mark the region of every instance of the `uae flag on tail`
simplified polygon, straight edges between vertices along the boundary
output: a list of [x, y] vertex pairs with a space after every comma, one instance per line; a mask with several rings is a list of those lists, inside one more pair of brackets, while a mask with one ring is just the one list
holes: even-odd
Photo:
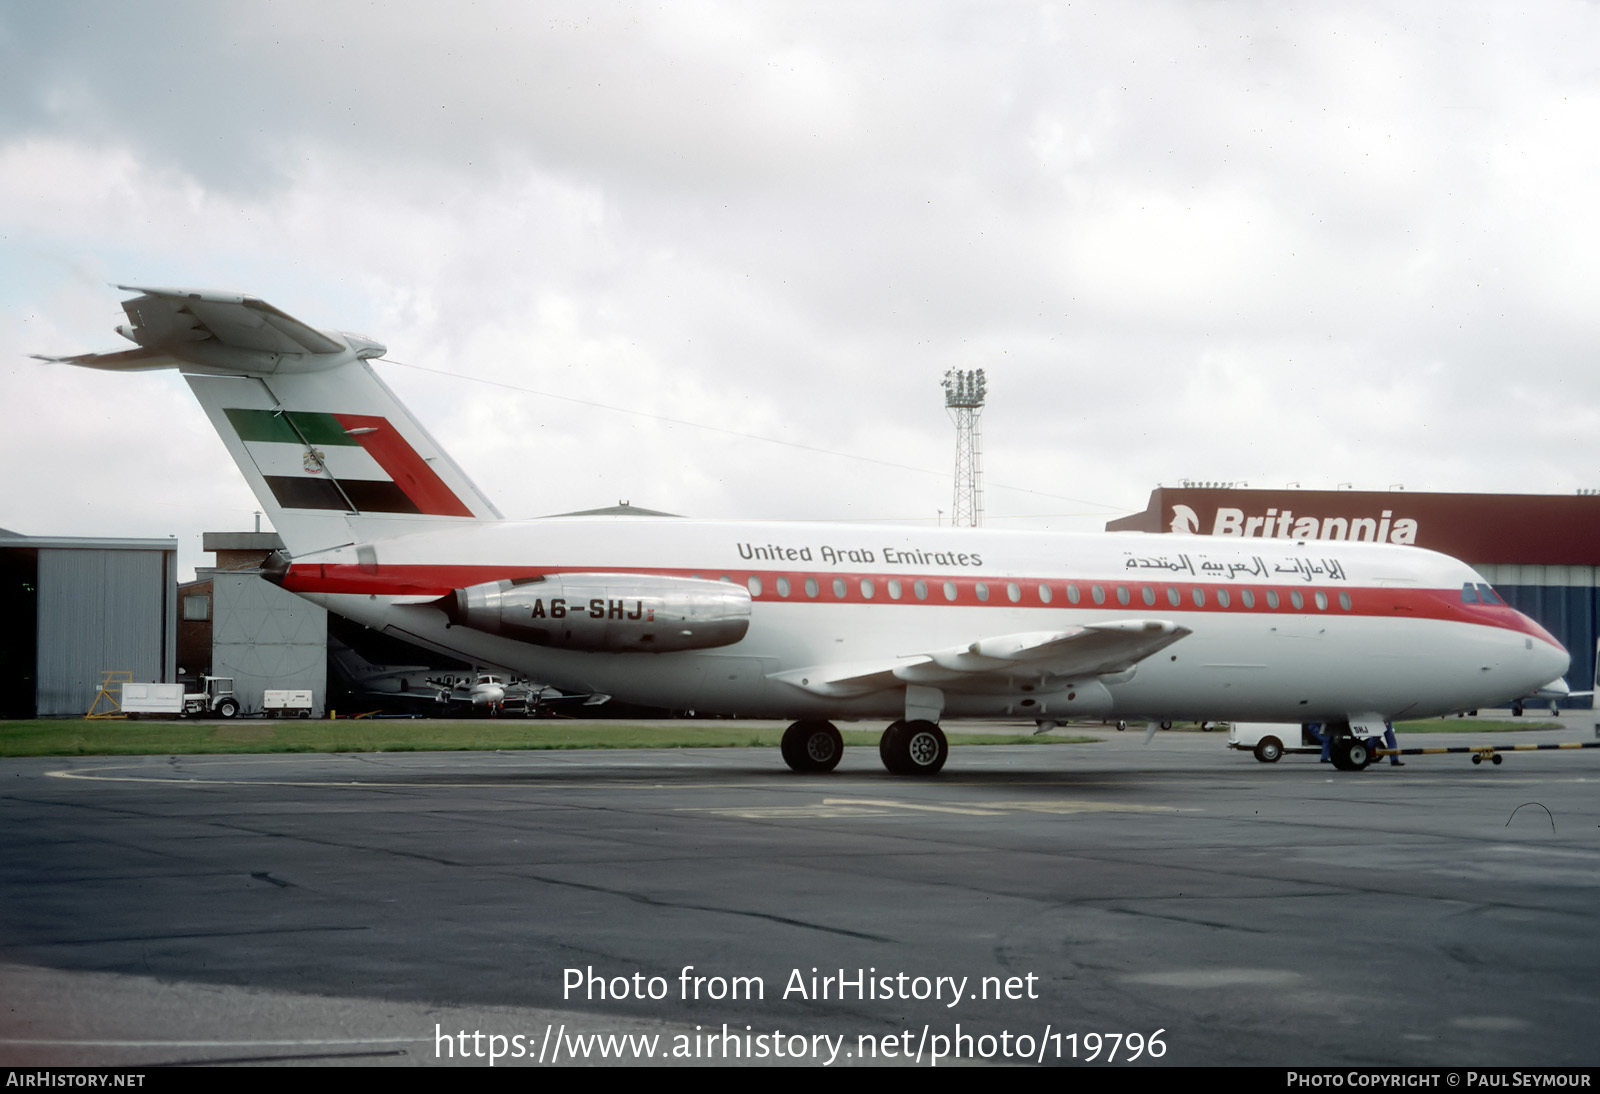
[[471, 517], [469, 509], [385, 417], [313, 412], [283, 412], [228, 408], [225, 413], [279, 504], [284, 508]]

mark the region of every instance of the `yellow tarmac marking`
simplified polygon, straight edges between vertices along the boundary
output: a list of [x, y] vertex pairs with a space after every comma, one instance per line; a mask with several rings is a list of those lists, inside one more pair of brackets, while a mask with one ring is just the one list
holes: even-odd
[[756, 820], [842, 819], [856, 817], [893, 815], [893, 811], [889, 809], [831, 805], [824, 802], [812, 805], [789, 806], [707, 807], [684, 807], [678, 811], [704, 813], [723, 817]]
[[1025, 813], [1064, 815], [1103, 812], [1177, 813], [1177, 807], [1120, 804], [1077, 800], [1016, 800], [979, 802], [966, 805], [916, 803], [882, 799], [840, 799], [826, 798], [812, 805], [767, 806], [683, 807], [681, 811], [700, 812], [744, 819], [828, 819], [870, 816], [903, 815], [904, 811], [994, 817]]
[[703, 789], [759, 789], [761, 784], [709, 783], [637, 783], [607, 780], [603, 782], [562, 783], [538, 780], [447, 782], [429, 780], [425, 778], [404, 782], [389, 782], [358, 780], [332, 781], [304, 781], [206, 778], [178, 775], [162, 776], [121, 776], [64, 770], [46, 771], [46, 777], [98, 782], [137, 783], [196, 788], [224, 786], [298, 788], [344, 790], [408, 789], [565, 789], [584, 790], [607, 789], [642, 790]]
[[883, 809], [897, 809], [920, 812], [928, 812], [975, 816], [994, 816], [1003, 815], [1003, 811], [976, 805], [941, 805], [907, 802], [888, 799], [824, 799], [822, 805], [872, 807]]

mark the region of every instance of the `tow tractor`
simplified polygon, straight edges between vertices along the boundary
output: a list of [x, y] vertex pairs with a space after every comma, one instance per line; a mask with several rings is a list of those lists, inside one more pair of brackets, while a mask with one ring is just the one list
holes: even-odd
[[241, 706], [234, 696], [234, 678], [202, 676], [200, 692], [185, 693], [183, 700], [183, 712], [185, 716], [208, 715], [231, 719], [238, 715]]
[[[1277, 723], [1231, 723], [1227, 747], [1252, 752], [1257, 760], [1264, 763], [1274, 763], [1286, 753], [1321, 755], [1323, 739], [1311, 724]], [[1324, 725], [1321, 730], [1334, 736], [1329, 750], [1331, 762], [1338, 770], [1362, 770], [1372, 762], [1383, 747], [1382, 724], [1358, 723], [1338, 722]]]
[[122, 685], [121, 709], [128, 718], [136, 720], [147, 715], [177, 717], [200, 716], [237, 717], [241, 706], [234, 695], [233, 678], [202, 676], [200, 691], [186, 692], [182, 683], [127, 682]]
[[[1381, 736], [1362, 736], [1357, 734], [1371, 729], [1369, 725], [1357, 726], [1354, 732], [1346, 723], [1334, 723], [1330, 728], [1335, 736], [1330, 748], [1330, 759], [1336, 768], [1343, 771], [1361, 770], [1379, 760], [1393, 756], [1460, 754], [1469, 756], [1475, 766], [1487, 761], [1494, 765], [1502, 765], [1504, 752], [1567, 750], [1600, 748], [1600, 741], [1501, 745], [1476, 745], [1441, 747], [1386, 748]], [[1230, 729], [1228, 747], [1252, 752], [1260, 762], [1275, 763], [1284, 753], [1321, 754], [1321, 740], [1311, 728], [1290, 723], [1234, 723]]]

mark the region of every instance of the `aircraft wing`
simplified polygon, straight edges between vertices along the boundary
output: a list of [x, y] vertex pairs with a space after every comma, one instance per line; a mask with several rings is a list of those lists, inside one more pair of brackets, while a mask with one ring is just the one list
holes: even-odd
[[841, 698], [855, 697], [910, 684], [966, 690], [1004, 689], [1018, 673], [1064, 679], [1093, 677], [1122, 672], [1191, 633], [1190, 629], [1166, 620], [1133, 619], [1084, 625], [1059, 631], [1027, 632], [983, 638], [968, 645], [913, 655], [888, 663], [814, 666], [775, 674], [771, 677], [818, 695]]
[[265, 354], [330, 354], [344, 352], [346, 345], [255, 297], [237, 294], [118, 285], [119, 289], [143, 294], [122, 304], [130, 323], [119, 326], [117, 332], [142, 347], [136, 350], [57, 357], [37, 356], [46, 361], [117, 370], [134, 370], [168, 367], [190, 359], [182, 350], [196, 342]]

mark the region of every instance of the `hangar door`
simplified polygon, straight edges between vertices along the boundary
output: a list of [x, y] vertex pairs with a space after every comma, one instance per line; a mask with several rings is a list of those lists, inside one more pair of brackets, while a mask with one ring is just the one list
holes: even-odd
[[175, 587], [169, 568], [170, 553], [156, 550], [39, 548], [38, 552], [37, 607], [37, 716], [83, 715], [95, 700], [103, 670], [128, 670], [135, 681], [170, 681], [175, 628], [169, 605]]

